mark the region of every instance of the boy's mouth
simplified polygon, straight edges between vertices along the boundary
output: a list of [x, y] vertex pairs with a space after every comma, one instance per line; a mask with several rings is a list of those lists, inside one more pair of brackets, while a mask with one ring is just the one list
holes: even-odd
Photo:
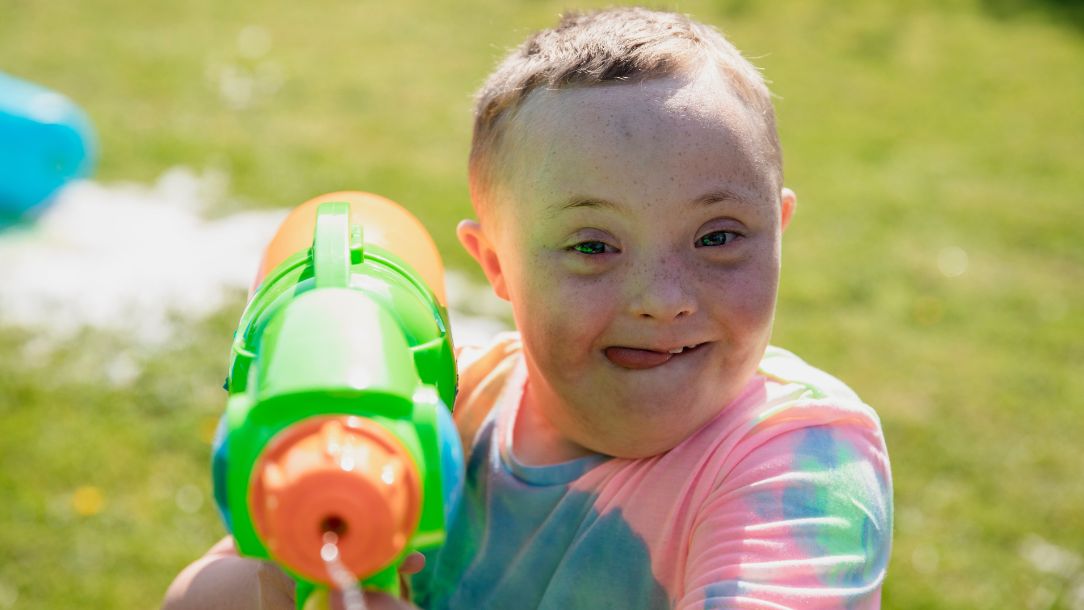
[[663, 365], [672, 359], [684, 357], [698, 350], [707, 343], [699, 343], [688, 346], [684, 346], [668, 350], [656, 350], [618, 346], [613, 346], [603, 349], [604, 353], [610, 362], [622, 368], [637, 370], [654, 368]]

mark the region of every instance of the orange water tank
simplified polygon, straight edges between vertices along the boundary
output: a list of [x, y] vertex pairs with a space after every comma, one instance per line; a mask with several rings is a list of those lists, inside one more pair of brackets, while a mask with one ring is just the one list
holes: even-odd
[[370, 193], [358, 191], [340, 191], [319, 196], [300, 205], [290, 212], [266, 248], [250, 292], [250, 297], [271, 270], [290, 256], [312, 247], [317, 207], [323, 202], [347, 202], [350, 207], [351, 224], [362, 224], [364, 241], [389, 250], [407, 262], [422, 278], [433, 292], [441, 305], [446, 306], [442, 261], [435, 244], [419, 220], [402, 206], [386, 198]]

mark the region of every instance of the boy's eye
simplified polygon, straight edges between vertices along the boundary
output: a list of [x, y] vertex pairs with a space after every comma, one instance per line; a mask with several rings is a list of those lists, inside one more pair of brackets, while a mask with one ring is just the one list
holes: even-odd
[[607, 247], [611, 252], [613, 249], [603, 242], [599, 241], [585, 241], [571, 246], [571, 249], [582, 254], [590, 255], [594, 255], [607, 253]]
[[730, 231], [714, 231], [699, 238], [696, 242], [696, 247], [703, 247], [720, 246], [728, 244], [734, 241], [738, 236], [738, 234]]

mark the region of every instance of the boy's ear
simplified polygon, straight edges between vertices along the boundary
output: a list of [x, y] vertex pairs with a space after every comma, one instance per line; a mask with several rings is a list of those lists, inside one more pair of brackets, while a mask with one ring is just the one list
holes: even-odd
[[478, 262], [497, 296], [505, 300], [509, 300], [503, 272], [495, 249], [484, 233], [481, 224], [475, 220], [462, 220], [457, 227], [457, 237], [469, 254]]
[[781, 192], [781, 222], [780, 226], [781, 230], [785, 230], [789, 223], [796, 207], [797, 201], [796, 195], [793, 190], [784, 187]]

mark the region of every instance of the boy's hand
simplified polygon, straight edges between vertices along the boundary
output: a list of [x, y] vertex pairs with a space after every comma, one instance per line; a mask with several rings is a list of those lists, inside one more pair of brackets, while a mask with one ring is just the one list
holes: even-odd
[[[232, 537], [226, 535], [206, 553], [183, 570], [174, 580], [167, 592], [162, 606], [163, 610], [202, 610], [208, 608], [230, 608], [240, 610], [294, 610], [296, 606], [295, 597], [295, 582], [275, 564], [239, 556]], [[378, 593], [365, 593], [368, 610], [402, 610], [416, 608], [405, 600]], [[405, 558], [399, 570], [403, 594], [409, 596], [409, 586], [406, 577], [420, 571], [424, 566], [424, 557], [419, 553], [412, 553]], [[330, 606], [336, 610], [343, 610], [341, 595], [334, 594]], [[322, 606], [316, 606], [321, 610], [328, 607], [325, 594], [321, 598]]]
[[260, 560], [256, 574], [257, 578], [258, 606], [261, 610], [289, 610], [295, 608], [295, 583], [283, 570], [273, 563]]
[[[285, 572], [274, 563], [261, 561], [257, 571], [259, 606], [263, 610], [292, 610], [295, 606], [295, 583]], [[404, 599], [377, 592], [365, 592], [366, 610], [413, 610], [417, 608]], [[406, 593], [410, 592], [407, 577], [420, 571], [425, 565], [424, 555], [414, 552], [405, 558], [399, 570], [402, 590]], [[306, 607], [315, 610], [324, 610], [327, 606], [334, 610], [345, 610], [342, 593], [335, 592], [330, 595], [329, 604], [324, 605], [325, 594], [315, 593], [308, 601]]]

